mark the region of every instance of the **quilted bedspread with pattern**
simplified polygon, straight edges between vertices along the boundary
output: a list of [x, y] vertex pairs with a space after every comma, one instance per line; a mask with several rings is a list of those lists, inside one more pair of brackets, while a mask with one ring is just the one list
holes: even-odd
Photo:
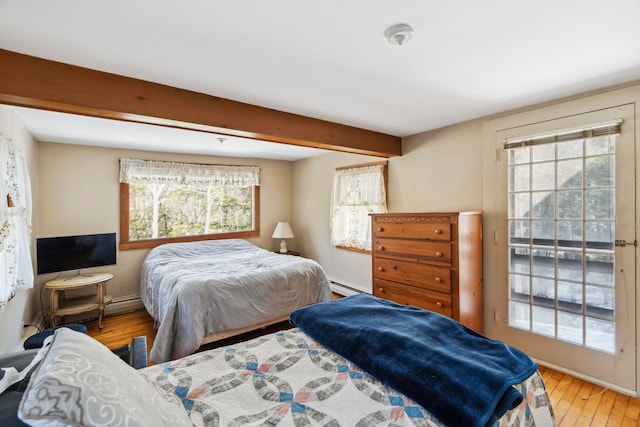
[[[195, 354], [173, 361], [140, 370], [154, 385], [179, 397], [194, 424], [200, 426], [234, 426], [257, 425], [298, 426], [304, 425], [357, 426], [393, 425], [398, 426], [442, 426], [440, 422], [422, 407], [403, 395], [387, 387], [345, 359], [321, 346], [298, 329], [291, 329], [235, 345]], [[554, 426], [555, 421], [547, 393], [541, 378], [537, 372], [523, 382], [516, 385], [525, 398], [519, 406], [509, 411], [496, 422], [494, 426]]]

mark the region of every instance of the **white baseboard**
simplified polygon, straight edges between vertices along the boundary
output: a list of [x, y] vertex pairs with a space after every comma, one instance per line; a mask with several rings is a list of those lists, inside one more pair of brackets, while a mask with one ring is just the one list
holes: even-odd
[[545, 362], [537, 359], [533, 359], [537, 364], [554, 370], [563, 373], [567, 374], [582, 380], [614, 391], [628, 396], [634, 397], [639, 397], [636, 391], [607, 382], [598, 378], [593, 377], [568, 369], [559, 366], [551, 363]]

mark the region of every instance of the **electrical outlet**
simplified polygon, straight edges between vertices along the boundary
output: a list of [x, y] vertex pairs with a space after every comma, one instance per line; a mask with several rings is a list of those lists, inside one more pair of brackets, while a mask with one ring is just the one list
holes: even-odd
[[25, 321], [24, 323], [24, 319], [21, 323], [22, 323], [22, 327], [23, 331], [26, 326]]

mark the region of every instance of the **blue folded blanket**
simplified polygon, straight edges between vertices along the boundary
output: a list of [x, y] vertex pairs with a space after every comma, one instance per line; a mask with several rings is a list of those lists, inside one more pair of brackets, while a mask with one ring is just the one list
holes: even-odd
[[536, 364], [524, 353], [499, 341], [491, 340], [442, 315], [410, 306], [404, 306], [366, 294], [360, 294], [333, 301], [315, 304], [293, 311], [290, 316], [291, 322], [316, 341], [347, 359], [385, 384], [404, 394], [422, 406], [447, 426], [490, 426], [508, 410], [518, 405], [524, 397], [513, 385], [524, 381], [537, 370]]

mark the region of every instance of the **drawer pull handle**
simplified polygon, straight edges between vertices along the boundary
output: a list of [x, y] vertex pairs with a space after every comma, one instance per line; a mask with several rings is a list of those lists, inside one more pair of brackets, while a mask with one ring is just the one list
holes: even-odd
[[383, 272], [385, 271], [383, 267], [381, 265], [379, 268], [378, 266], [378, 271]]
[[436, 229], [435, 232], [435, 234], [439, 235], [443, 233], [444, 232], [440, 229]]
[[377, 231], [380, 232], [384, 231], [384, 228], [380, 227], [379, 228], [378, 226]]
[[435, 280], [438, 283], [440, 283], [444, 280], [441, 277], [437, 276], [436, 275]]
[[439, 251], [438, 250], [435, 254], [436, 257], [441, 257], [443, 256], [443, 252]]
[[443, 306], [442, 302], [438, 301], [437, 303], [436, 301], [436, 305], [438, 308], [442, 308]]
[[384, 288], [379, 288], [379, 292], [382, 293], [384, 293], [384, 291], [385, 293]]
[[383, 249], [384, 251], [384, 246], [378, 246], [378, 250], [382, 251]]

